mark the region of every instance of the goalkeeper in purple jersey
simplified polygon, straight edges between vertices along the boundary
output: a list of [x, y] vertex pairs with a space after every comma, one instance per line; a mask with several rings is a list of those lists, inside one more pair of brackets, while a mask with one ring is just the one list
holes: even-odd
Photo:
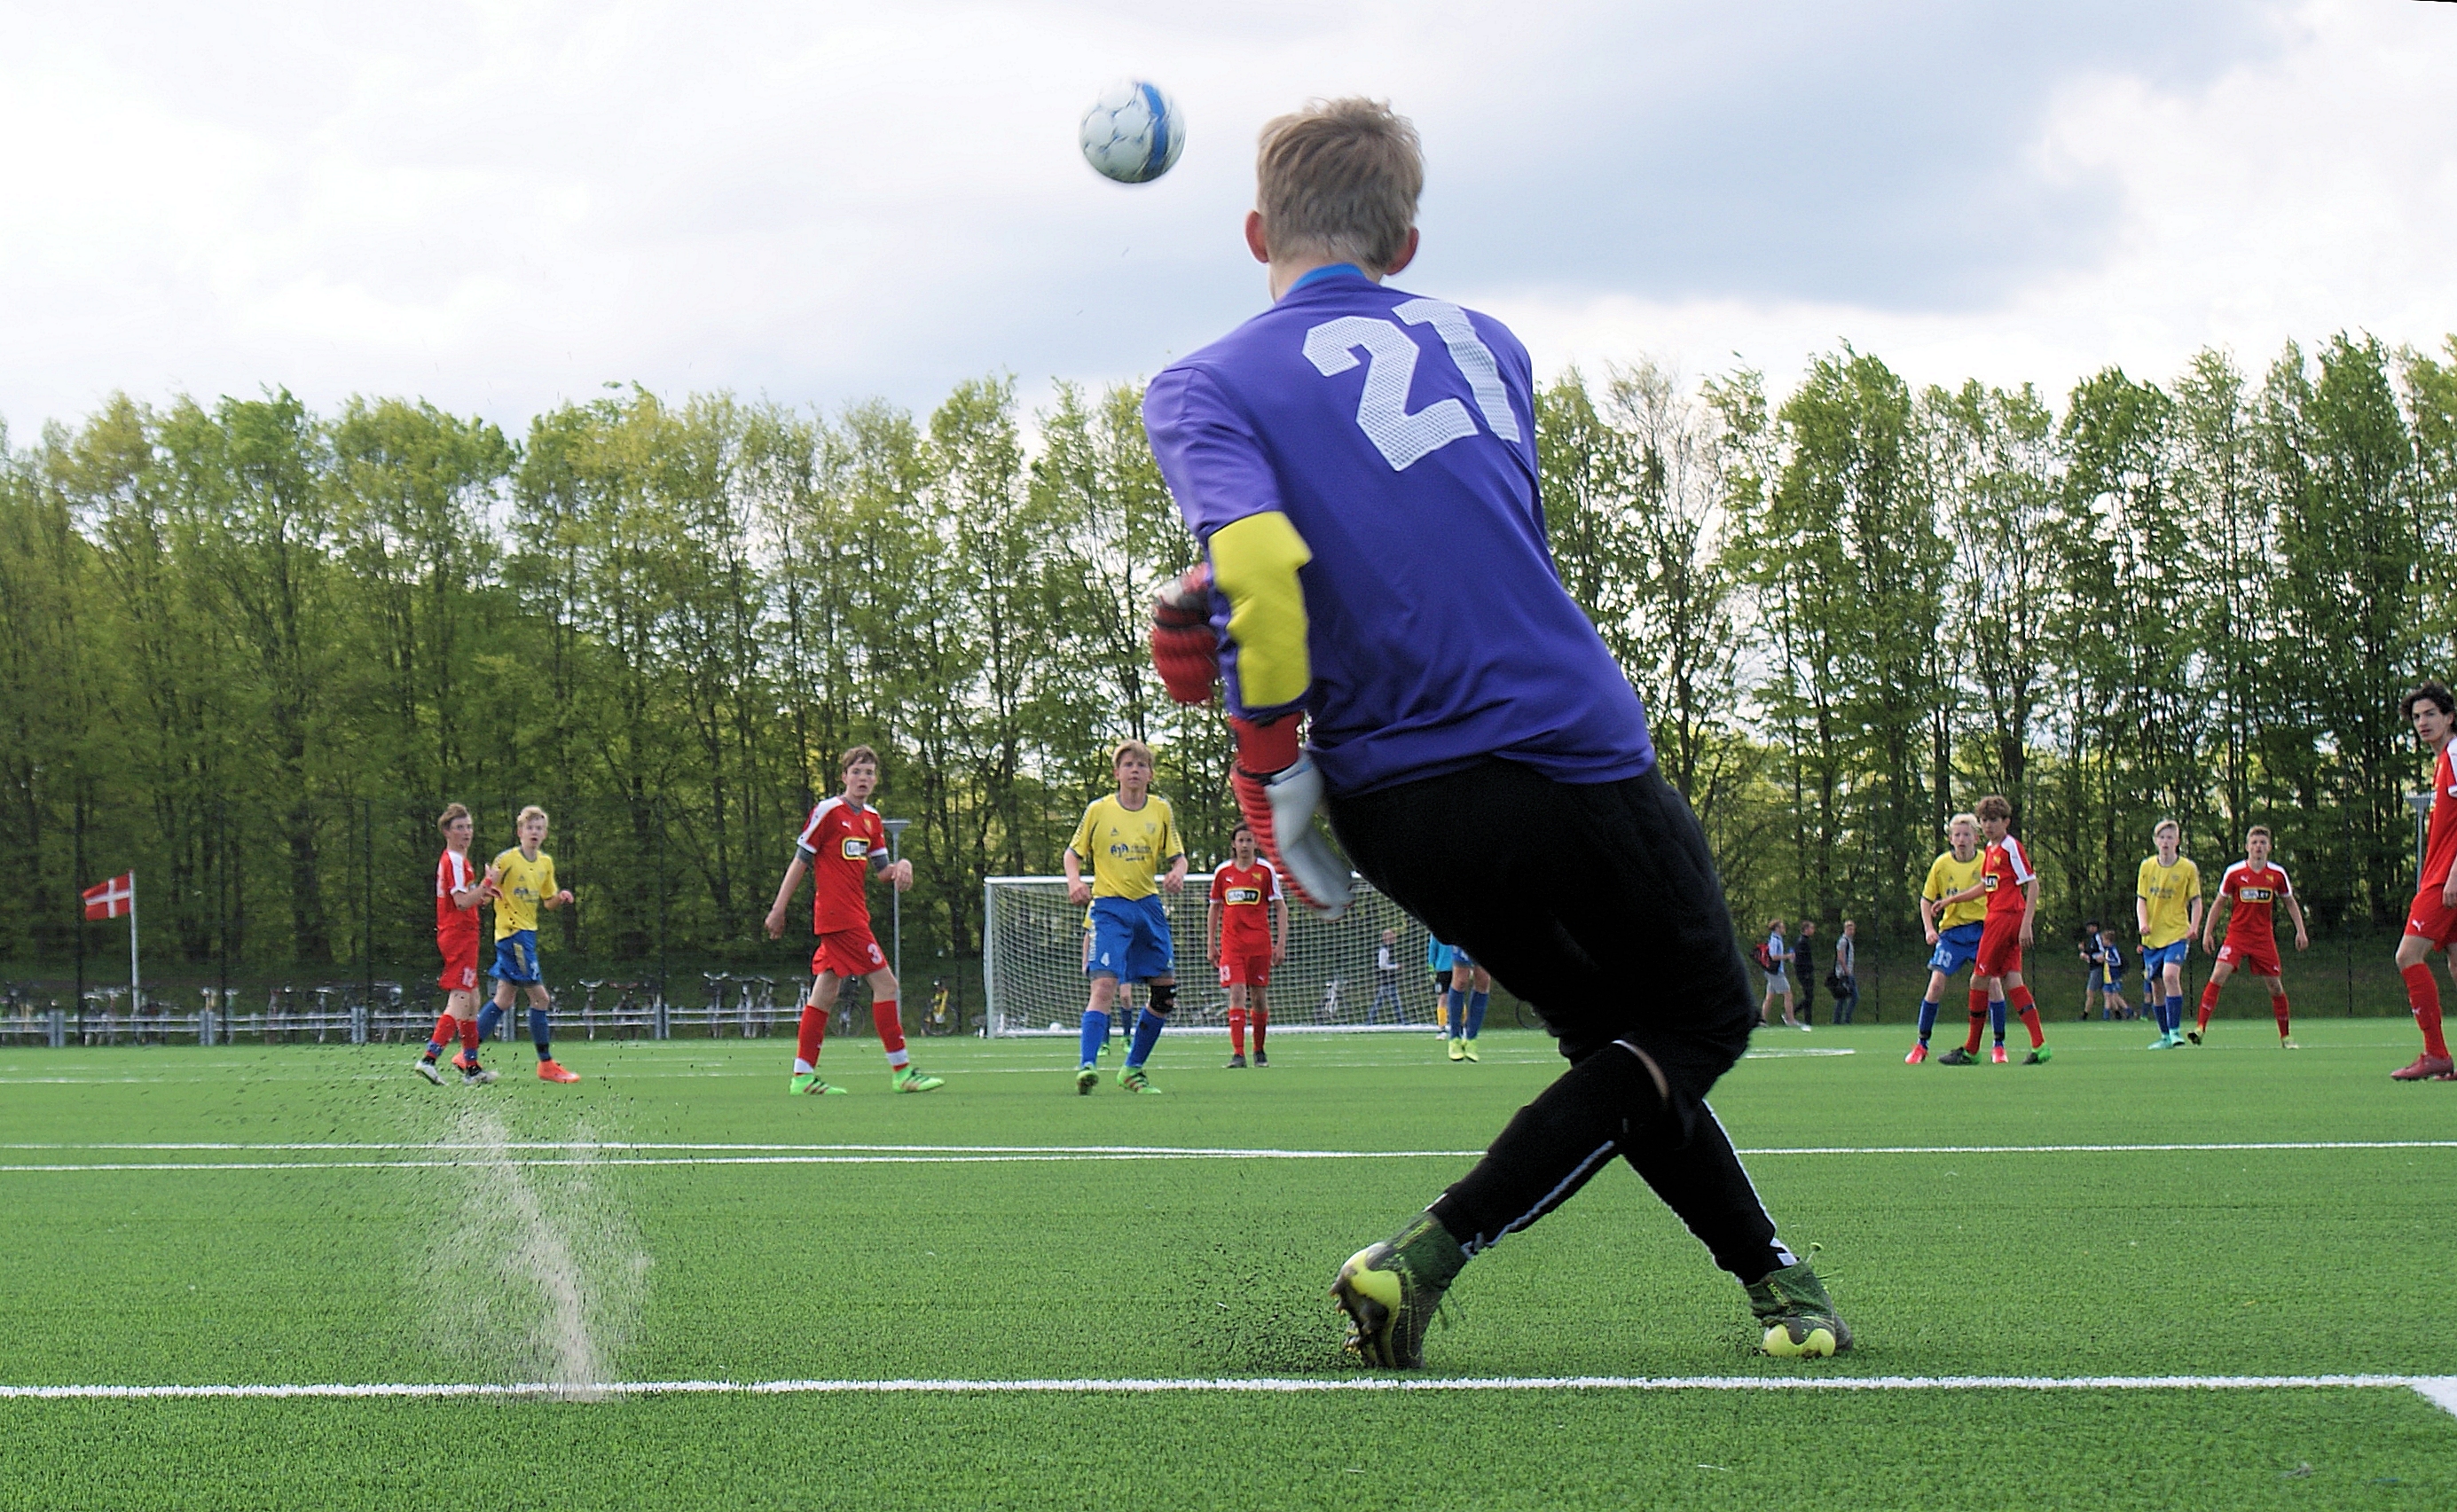
[[[1470, 1258], [1555, 1208], [1616, 1155], [1627, 1160], [1745, 1288], [1769, 1354], [1814, 1357], [1849, 1346], [1850, 1335], [1813, 1272], [1784, 1246], [1704, 1096], [1748, 1044], [1753, 1005], [1720, 883], [1695, 815], [1658, 771], [1639, 698], [1553, 567], [1539, 496], [1530, 359], [1517, 338], [1490, 317], [1384, 284], [1414, 257], [1423, 165], [1414, 127], [1382, 105], [1355, 99], [1321, 103], [1265, 127], [1247, 244], [1269, 268], [1272, 307], [1154, 378], [1144, 410], [1157, 461], [1206, 559], [1155, 602], [1153, 659], [1180, 703], [1205, 702], [1222, 677], [1238, 753], [1231, 779], [1245, 818], [1299, 900], [1327, 913], [1346, 907], [1351, 872], [1311, 824], [1320, 807], [1357, 870], [1538, 1010], [1572, 1067], [1510, 1121], [1476, 1168], [1392, 1237], [1351, 1257], [1333, 1286], [1369, 1364], [1414, 1368], [1435, 1306]], [[1618, 967], [1635, 949], [1662, 966], [1641, 982]]]

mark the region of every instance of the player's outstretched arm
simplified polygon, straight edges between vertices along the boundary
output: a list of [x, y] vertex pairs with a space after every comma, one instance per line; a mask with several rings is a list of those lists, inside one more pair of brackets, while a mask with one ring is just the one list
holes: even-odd
[[790, 904], [806, 870], [806, 864], [798, 849], [788, 867], [764, 923], [766, 932], [770, 938], [780, 938], [783, 930]]

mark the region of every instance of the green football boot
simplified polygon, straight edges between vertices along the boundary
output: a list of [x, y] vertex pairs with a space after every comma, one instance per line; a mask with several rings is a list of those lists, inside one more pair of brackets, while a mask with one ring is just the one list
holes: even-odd
[[1456, 1037], [1452, 1037], [1447, 1040], [1446, 1052], [1448, 1059], [1455, 1062], [1469, 1059], [1465, 1047], [1465, 1041]]
[[1085, 1062], [1080, 1068], [1075, 1076], [1075, 1087], [1079, 1093], [1087, 1095], [1095, 1090], [1100, 1080], [1100, 1073], [1093, 1062]]
[[1969, 1051], [1956, 1045], [1936, 1058], [1939, 1065], [1969, 1065], [1977, 1064], [1976, 1059]]
[[1852, 1333], [1839, 1317], [1832, 1301], [1809, 1265], [1804, 1260], [1775, 1272], [1745, 1288], [1754, 1316], [1765, 1331], [1760, 1347], [1765, 1355], [1788, 1359], [1827, 1358], [1851, 1348]]
[[849, 1089], [825, 1083], [816, 1073], [794, 1073], [789, 1088], [789, 1093], [796, 1095], [826, 1094], [848, 1094]]
[[2052, 1058], [2052, 1048], [2043, 1043], [2029, 1053], [2022, 1063], [2026, 1065], [2038, 1065], [2048, 1063]]
[[1390, 1240], [1373, 1244], [1351, 1257], [1339, 1270], [1332, 1295], [1352, 1324], [1345, 1347], [1373, 1368], [1415, 1369], [1422, 1367], [1422, 1339], [1447, 1290], [1468, 1257], [1437, 1220], [1424, 1213]]
[[1118, 1076], [1118, 1084], [1122, 1090], [1134, 1093], [1160, 1094], [1161, 1089], [1153, 1086], [1141, 1067], [1128, 1066], [1122, 1069]]
[[1463, 1058], [1470, 1062], [1479, 1062], [1480, 1058], [1477, 1050], [1477, 1040], [1472, 1036], [1461, 1041], [1454, 1042], [1463, 1046]]
[[927, 1074], [910, 1064], [891, 1071], [891, 1090], [896, 1093], [922, 1093], [935, 1090], [944, 1085], [944, 1078]]

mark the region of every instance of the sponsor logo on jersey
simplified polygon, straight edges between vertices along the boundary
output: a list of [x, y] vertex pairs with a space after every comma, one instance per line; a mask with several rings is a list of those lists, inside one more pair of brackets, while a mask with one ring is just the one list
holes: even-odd
[[1992, 893], [1997, 889], [1999, 878], [1995, 872], [1992, 871], [1984, 875], [1982, 881], [1985, 891]]
[[841, 840], [840, 854], [846, 860], [863, 860], [869, 855], [870, 842], [867, 837], [848, 835]]
[[1224, 901], [1231, 905], [1253, 905], [1262, 902], [1262, 890], [1256, 886], [1232, 886], [1225, 890]]
[[2272, 889], [2264, 887], [2244, 887], [2239, 889], [2239, 895], [2244, 903], [2270, 903], [2273, 898]]

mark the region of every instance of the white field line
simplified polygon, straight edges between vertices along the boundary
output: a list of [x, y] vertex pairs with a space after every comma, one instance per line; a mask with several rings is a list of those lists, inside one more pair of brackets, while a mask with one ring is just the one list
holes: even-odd
[[[1298, 1160], [1473, 1158], [1483, 1153], [1474, 1150], [1328, 1151], [1270, 1149], [1108, 1146], [818, 1145], [575, 1143], [515, 1144], [506, 1148], [543, 1153], [511, 1158], [465, 1158], [476, 1148], [465, 1144], [227, 1143], [174, 1144], [0, 1144], [0, 1149], [34, 1151], [196, 1151], [200, 1153], [365, 1152], [424, 1152], [426, 1158], [216, 1161], [110, 1161], [0, 1164], [0, 1174], [201, 1171], [415, 1170], [465, 1167], [555, 1167], [578, 1165], [895, 1165], [1248, 1159]], [[1762, 1148], [1737, 1152], [1753, 1159], [1794, 1156], [2273, 1152], [2457, 1149], [2457, 1140], [2385, 1140]]]
[[2290, 1376], [1893, 1377], [1555, 1377], [1450, 1378], [1394, 1377], [969, 1379], [793, 1379], [759, 1381], [685, 1380], [600, 1383], [578, 1387], [549, 1383], [359, 1383], [220, 1385], [0, 1385], [0, 1400], [369, 1399], [527, 1398], [713, 1395], [1303, 1394], [1342, 1392], [1728, 1391], [1751, 1392], [2040, 1391], [2255, 1391], [2406, 1388], [2457, 1415], [2457, 1377], [2352, 1374]]

